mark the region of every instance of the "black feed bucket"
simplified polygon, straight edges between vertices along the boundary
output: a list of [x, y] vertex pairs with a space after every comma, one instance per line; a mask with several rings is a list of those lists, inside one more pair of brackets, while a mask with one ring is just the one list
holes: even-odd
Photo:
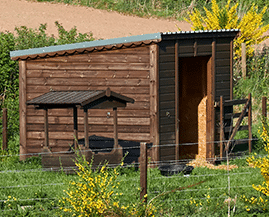
[[159, 166], [159, 169], [162, 175], [167, 176], [173, 175], [181, 173], [185, 175], [190, 174], [194, 168], [193, 166], [188, 166], [185, 164], [180, 164], [176, 165], [165, 165]]

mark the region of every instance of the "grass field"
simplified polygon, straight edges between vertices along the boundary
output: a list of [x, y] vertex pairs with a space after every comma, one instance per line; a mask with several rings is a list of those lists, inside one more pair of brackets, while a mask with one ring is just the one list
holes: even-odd
[[[42, 170], [40, 157], [33, 157], [24, 162], [20, 162], [17, 156], [3, 161], [0, 165], [0, 216], [61, 216], [69, 216], [60, 212], [58, 200], [66, 194], [62, 191], [66, 189], [69, 181], [78, 179], [76, 175], [67, 175], [63, 172], [53, 172], [43, 169]], [[148, 201], [159, 194], [179, 188], [189, 186], [204, 181], [203, 183], [192, 187], [166, 194], [157, 198], [154, 202], [156, 206], [161, 208], [164, 212], [161, 216], [227, 216], [228, 204], [224, 202], [228, 197], [228, 174], [226, 170], [217, 170], [200, 167], [194, 169], [190, 176], [177, 175], [169, 176], [161, 176], [159, 169], [148, 169]], [[248, 198], [255, 197], [260, 197], [259, 193], [250, 186], [253, 184], [258, 184], [262, 183], [263, 179], [258, 170], [247, 166], [245, 159], [237, 159], [229, 163], [238, 165], [238, 168], [230, 170], [230, 197], [235, 200], [231, 204], [232, 216], [267, 216], [269, 212], [256, 208], [246, 211], [246, 204], [242, 198], [245, 194]], [[121, 169], [118, 178], [120, 186], [115, 193], [124, 193], [120, 198], [120, 204], [125, 205], [136, 203], [139, 199], [139, 170], [132, 166], [130, 167]]]

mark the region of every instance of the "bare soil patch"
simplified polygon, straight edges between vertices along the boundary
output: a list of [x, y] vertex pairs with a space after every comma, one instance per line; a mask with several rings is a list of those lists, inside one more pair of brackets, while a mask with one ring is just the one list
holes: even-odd
[[70, 30], [72, 27], [76, 26], [79, 32], [84, 33], [92, 32], [95, 39], [104, 39], [122, 37], [133, 35], [137, 35], [160, 32], [173, 31], [177, 31], [176, 25], [180, 27], [183, 30], [190, 30], [190, 25], [186, 22], [181, 22], [174, 20], [170, 20], [151, 18], [142, 18], [134, 16], [130, 16], [111, 11], [100, 10], [82, 6], [74, 6], [62, 4], [57, 4], [20, 0], [0, 0], [0, 31], [2, 32], [6, 31], [13, 32], [16, 26], [26, 26], [32, 28], [38, 28], [40, 24], [47, 23], [47, 33], [55, 35], [58, 33], [54, 23], [56, 21], [60, 22], [66, 30]]

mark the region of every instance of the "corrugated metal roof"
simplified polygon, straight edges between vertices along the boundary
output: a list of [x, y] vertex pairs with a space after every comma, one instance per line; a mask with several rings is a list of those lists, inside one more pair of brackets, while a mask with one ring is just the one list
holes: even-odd
[[191, 34], [206, 33], [215, 33], [230, 32], [238, 32], [241, 30], [237, 29], [221, 29], [219, 30], [205, 30], [189, 31], [185, 31], [169, 32], [165, 32], [161, 34], [164, 35], [168, 35], [183, 34]]
[[124, 102], [128, 103], [132, 103], [135, 101], [134, 100], [125, 96], [119, 94], [112, 91], [108, 88], [107, 90], [97, 90], [75, 91], [52, 91], [44, 94], [29, 101], [27, 101], [27, 105], [33, 105], [41, 107], [55, 107], [53, 108], [62, 107], [73, 107], [78, 105], [83, 107], [84, 106], [97, 100], [105, 96], [110, 97], [114, 97], [118, 100], [124, 101]]
[[86, 51], [90, 52], [95, 50], [99, 50], [125, 47], [138, 46], [144, 44], [157, 43], [163, 40], [188, 38], [189, 37], [209, 37], [216, 34], [216, 36], [221, 37], [228, 37], [229, 35], [234, 36], [240, 31], [237, 29], [231, 29], [229, 30], [223, 29], [221, 30], [209, 30], [189, 31], [169, 32], [149, 34], [133, 36], [118, 38], [86, 42], [70, 44], [53, 46], [23, 50], [13, 51], [10, 52], [11, 59], [15, 60], [32, 58], [32, 59], [40, 57], [51, 57], [57, 55], [61, 55], [77, 53], [82, 53]]
[[24, 50], [12, 51], [11, 50], [10, 55], [13, 60], [22, 59], [26, 59], [27, 57], [40, 56], [42, 57], [42, 54], [47, 54], [52, 53], [50, 54], [55, 55], [54, 53], [60, 53], [60, 55], [65, 53], [69, 51], [74, 52], [82, 52], [88, 49], [89, 48], [93, 48], [89, 50], [92, 51], [93, 49], [100, 50], [106, 48], [110, 49], [114, 47], [130, 46], [135, 45], [135, 44], [140, 45], [143, 43], [148, 44], [152, 42], [158, 42], [161, 38], [161, 33], [156, 33], [152, 34], [147, 34], [143, 35], [133, 36], [118, 38], [102, 40], [91, 41], [78, 43], [61, 45], [44, 47], [40, 48], [36, 48]]

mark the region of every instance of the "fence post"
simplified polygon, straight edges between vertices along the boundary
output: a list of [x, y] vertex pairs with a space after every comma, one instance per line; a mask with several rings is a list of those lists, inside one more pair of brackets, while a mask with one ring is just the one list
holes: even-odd
[[147, 200], [147, 197], [144, 196], [147, 194], [147, 144], [145, 142], [141, 142], [143, 143], [140, 143], [140, 185], [141, 189], [140, 196], [140, 200], [145, 202], [146, 204]]
[[3, 128], [2, 126], [2, 135], [3, 137], [2, 150], [6, 150], [7, 148], [7, 132], [8, 134], [7, 129], [7, 109], [5, 108], [3, 108], [3, 112], [2, 123]]
[[263, 118], [267, 118], [267, 97], [262, 97], [262, 114]]
[[245, 80], [247, 74], [246, 65], [246, 44], [244, 43], [240, 44], [242, 45], [242, 76]]
[[249, 153], [253, 152], [252, 151], [252, 99], [251, 94], [250, 92], [248, 97], [249, 101], [248, 114], [248, 123], [249, 139], [248, 143], [249, 147]]

